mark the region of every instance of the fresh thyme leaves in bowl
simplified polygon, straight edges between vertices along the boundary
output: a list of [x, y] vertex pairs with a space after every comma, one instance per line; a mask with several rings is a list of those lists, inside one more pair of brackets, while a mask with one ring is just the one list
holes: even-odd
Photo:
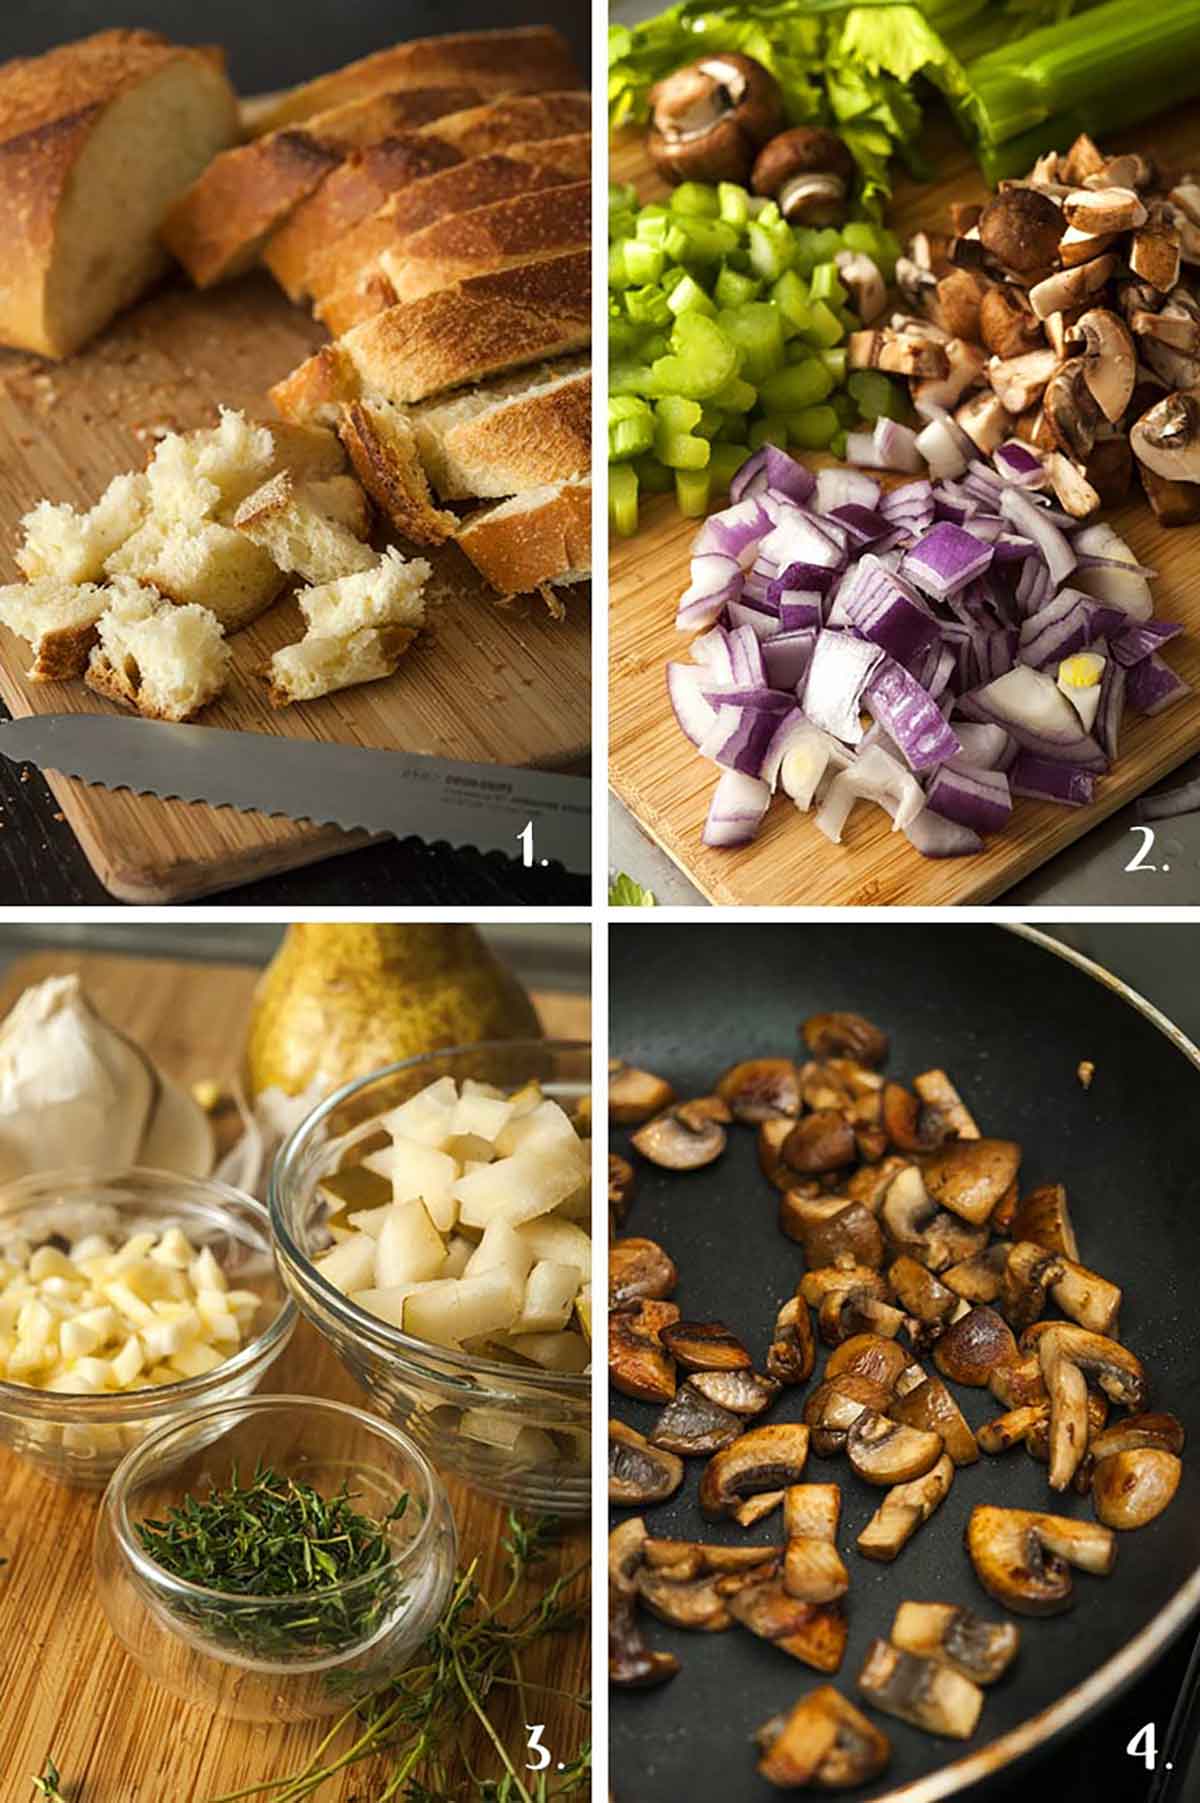
[[[250, 1483], [242, 1485], [235, 1465], [228, 1485], [199, 1498], [191, 1494], [169, 1508], [164, 1519], [144, 1519], [136, 1527], [143, 1550], [170, 1576], [221, 1595], [210, 1599], [178, 1594], [172, 1606], [214, 1637], [263, 1658], [315, 1654], [369, 1638], [399, 1598], [393, 1547], [387, 1529], [404, 1515], [409, 1499], [406, 1491], [382, 1520], [359, 1513], [347, 1485], [328, 1498], [308, 1483], [259, 1464]], [[236, 1598], [255, 1599], [253, 1611], [237, 1604]]]

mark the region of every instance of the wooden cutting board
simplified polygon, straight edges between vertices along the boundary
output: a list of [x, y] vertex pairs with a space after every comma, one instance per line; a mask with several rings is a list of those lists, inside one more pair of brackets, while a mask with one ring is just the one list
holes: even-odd
[[[0, 1795], [5, 1803], [22, 1803], [33, 1794], [30, 1778], [52, 1756], [62, 1776], [64, 1793], [74, 1803], [196, 1803], [239, 1786], [297, 1771], [307, 1763], [330, 1723], [267, 1727], [229, 1721], [179, 1703], [149, 1682], [113, 1639], [92, 1590], [91, 1544], [99, 1497], [57, 1485], [16, 1456], [0, 1448], [0, 1615]], [[29, 983], [77, 970], [93, 1002], [180, 1081], [230, 1080], [236, 1069], [255, 972], [249, 968], [57, 953], [34, 954], [9, 969], [0, 985], [0, 1017]], [[266, 1380], [271, 1391], [328, 1396], [362, 1407], [362, 1393], [315, 1330], [302, 1320], [292, 1341]], [[459, 1530], [461, 1562], [478, 1557], [484, 1594], [495, 1595], [502, 1566], [503, 1513], [498, 1506], [451, 1480], [448, 1487]], [[571, 1695], [589, 1691], [590, 1637], [580, 1631], [544, 1644], [535, 1676]], [[586, 1716], [557, 1694], [537, 1697], [544, 1742], [557, 1759], [572, 1759], [589, 1733]], [[381, 1759], [345, 1770], [321, 1789], [320, 1803], [359, 1803], [382, 1790], [389, 1765]], [[590, 1009], [585, 997], [542, 994], [534, 999], [550, 1034], [588, 1038]], [[588, 1560], [589, 1529], [578, 1524], [543, 1570], [539, 1584]], [[511, 1716], [506, 1744], [520, 1769], [526, 1735]], [[349, 1734], [330, 1752], [345, 1752]]]
[[[684, 655], [688, 639], [672, 626], [677, 601], [688, 582], [689, 548], [699, 523], [679, 517], [669, 496], [643, 503], [644, 526], [633, 540], [613, 539], [610, 554], [610, 776], [613, 787], [652, 837], [713, 903], [730, 905], [925, 906], [988, 902], [1161, 778], [1200, 748], [1200, 525], [1167, 530], [1158, 525], [1135, 480], [1130, 503], [1109, 517], [1143, 563], [1160, 571], [1154, 590], [1157, 616], [1184, 623], [1188, 635], [1168, 648], [1167, 659], [1196, 692], [1155, 720], [1126, 713], [1117, 765], [1097, 783], [1095, 802], [1083, 810], [1017, 798], [1011, 823], [976, 856], [938, 861], [922, 858], [876, 806], [858, 805], [846, 826], [841, 846], [832, 846], [805, 815], [777, 800], [752, 844], [734, 851], [706, 848], [700, 838], [717, 774], [677, 728], [665, 692], [665, 664]], [[983, 201], [988, 191], [962, 140], [943, 117], [928, 130], [927, 158], [937, 177], [923, 185], [899, 176], [891, 224], [903, 241], [914, 229], [945, 230], [951, 201]], [[1181, 109], [1116, 142], [1116, 148], [1149, 147], [1167, 166], [1192, 167], [1200, 156], [1200, 109]], [[636, 134], [625, 133], [612, 149], [612, 178], [636, 183], [644, 200], [663, 194]]]
[[[19, 519], [42, 497], [88, 507], [114, 474], [144, 464], [157, 432], [211, 422], [220, 403], [269, 420], [274, 414], [265, 392], [328, 336], [302, 310], [292, 305], [265, 275], [255, 275], [204, 294], [168, 285], [117, 321], [98, 341], [61, 365], [0, 351], [0, 584], [21, 579], [13, 557]], [[420, 637], [393, 678], [281, 710], [272, 709], [256, 673], [275, 650], [302, 635], [303, 622], [294, 601], [287, 598], [233, 639], [234, 675], [226, 695], [203, 715], [201, 724], [515, 766], [562, 767], [584, 756], [590, 737], [590, 644], [586, 590], [566, 590], [567, 618], [556, 622], [536, 595], [502, 606], [461, 553], [451, 545], [429, 554], [432, 629]], [[53, 773], [50, 785], [101, 882], [122, 901], [184, 901], [365, 844], [367, 836], [236, 811], [101, 789]], [[120, 711], [79, 682], [30, 684], [26, 643], [0, 627], [0, 695], [13, 714]]]

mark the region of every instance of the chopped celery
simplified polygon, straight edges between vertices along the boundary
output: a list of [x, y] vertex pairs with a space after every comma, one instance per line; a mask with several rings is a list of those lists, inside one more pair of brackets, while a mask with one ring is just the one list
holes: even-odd
[[667, 296], [659, 286], [647, 285], [643, 287], [628, 287], [625, 294], [625, 305], [628, 316], [636, 324], [643, 326], [664, 326], [669, 324], [672, 317]]
[[735, 226], [746, 225], [750, 216], [750, 203], [751, 197], [745, 188], [737, 184], [729, 182], [718, 183], [717, 193], [719, 216], [725, 222]]
[[678, 315], [687, 311], [699, 311], [715, 318], [717, 308], [713, 301], [690, 275], [685, 273], [683, 279], [674, 285], [667, 299], [668, 307], [673, 315]]
[[749, 224], [747, 230], [750, 264], [756, 275], [768, 282], [774, 282], [795, 260], [795, 250], [790, 227], [782, 220], [774, 225], [765, 225], [760, 219]]
[[678, 283], [688, 278], [688, 271], [679, 264], [674, 264], [666, 270], [659, 284], [665, 294], [669, 294]]
[[789, 437], [789, 422], [783, 419], [768, 417], [756, 421], [751, 427], [749, 433], [749, 442], [752, 450], [758, 450], [766, 443], [770, 443], [783, 450], [787, 448]]
[[876, 258], [878, 253], [878, 230], [872, 223], [860, 221], [852, 221], [843, 226], [841, 234], [845, 248]]
[[656, 432], [654, 442], [654, 454], [664, 465], [676, 470], [699, 470], [706, 467], [710, 456], [710, 446], [707, 440], [687, 432], [674, 432], [661, 426]]
[[631, 284], [637, 286], [655, 283], [661, 278], [665, 265], [665, 254], [661, 247], [645, 243], [633, 237], [623, 240], [625, 270]]
[[638, 196], [636, 188], [632, 183], [622, 184], [610, 182], [608, 189], [608, 201], [610, 218], [614, 213], [624, 211], [636, 211], [638, 206]]
[[854, 400], [863, 419], [872, 421], [881, 417], [899, 419], [905, 411], [900, 392], [885, 375], [878, 371], [863, 370], [851, 372], [846, 383], [847, 392]]
[[840, 422], [836, 413], [831, 405], [818, 405], [788, 417], [787, 424], [788, 436], [792, 443], [803, 449], [817, 450], [827, 447], [839, 429]]
[[839, 278], [836, 266], [832, 262], [820, 263], [814, 270], [810, 282], [810, 295], [813, 300], [826, 302], [832, 307], [841, 307], [847, 299], [847, 292]]
[[835, 434], [828, 447], [831, 454], [839, 461], [845, 461], [847, 448], [848, 434], [842, 430]]
[[723, 310], [718, 316], [718, 325], [742, 352], [741, 372], [750, 383], [756, 383], [782, 365], [784, 358], [782, 320], [778, 309], [771, 302], [749, 302], [737, 308]]
[[608, 401], [609, 460], [616, 461], [639, 456], [649, 450], [654, 442], [655, 418], [648, 404], [644, 401], [632, 396], [612, 396]]
[[714, 492], [726, 490], [736, 473], [749, 454], [748, 447], [742, 443], [727, 443], [718, 441], [713, 443], [707, 473], [710, 478], [711, 487]]
[[638, 396], [653, 395], [655, 391], [654, 380], [650, 366], [633, 360], [614, 361], [610, 366], [609, 379], [609, 393], [613, 396]]
[[608, 284], [611, 289], [622, 289], [631, 285], [625, 262], [625, 239], [619, 239], [610, 244], [608, 256]]
[[842, 339], [843, 334], [841, 322], [824, 301], [814, 299], [810, 308], [810, 324], [802, 335], [809, 341], [821, 348], [831, 348]]
[[696, 181], [685, 181], [674, 188], [670, 197], [670, 207], [673, 212], [691, 217], [716, 218], [720, 212], [718, 193], [711, 187]]
[[702, 264], [717, 263], [738, 247], [738, 234], [735, 228], [717, 219], [686, 217], [676, 223], [668, 234], [668, 247], [678, 231], [684, 238], [684, 248], [676, 254], [681, 262]]
[[635, 536], [638, 525], [638, 477], [630, 464], [619, 464], [609, 471], [609, 500], [610, 520], [616, 532], [623, 537]]
[[856, 402], [844, 389], [831, 395], [829, 404], [832, 406], [841, 426], [848, 429], [857, 423], [859, 416]]
[[671, 337], [672, 354], [657, 359], [651, 368], [658, 392], [664, 395], [679, 395], [702, 400], [711, 397], [738, 373], [739, 357], [737, 345], [714, 321], [696, 311], [679, 315]]
[[622, 212], [610, 216], [609, 225], [610, 236], [612, 240], [623, 240], [632, 236], [636, 228], [636, 222], [635, 215], [631, 212]]
[[663, 465], [652, 454], [639, 459], [635, 466], [640, 486], [645, 493], [671, 493], [674, 488], [674, 473]]
[[710, 493], [710, 480], [707, 468], [701, 470], [677, 469], [675, 473], [675, 493], [679, 512], [685, 517], [701, 517], [707, 512]]
[[664, 395], [655, 405], [656, 420], [672, 432], [685, 433], [691, 432], [699, 423], [704, 409], [696, 402], [677, 395]]
[[760, 387], [759, 399], [769, 414], [778, 415], [797, 413], [825, 400], [834, 388], [834, 378], [818, 359], [811, 357], [804, 362], [792, 364], [766, 378]]
[[753, 407], [758, 397], [756, 387], [736, 375], [710, 398], [714, 407], [728, 413], [748, 413]]
[[771, 296], [783, 315], [785, 331], [802, 332], [810, 325], [807, 288], [794, 267], [784, 272], [772, 286]]
[[717, 305], [722, 308], [737, 307], [757, 298], [761, 291], [761, 283], [752, 277], [733, 269], [726, 263], [718, 275], [713, 292]]
[[813, 238], [814, 249], [818, 263], [830, 262], [843, 246], [840, 232], [836, 228], [826, 227], [815, 230]]
[[847, 350], [843, 347], [838, 348], [822, 348], [816, 352], [819, 359], [828, 370], [837, 384], [846, 382], [847, 366]]
[[713, 440], [724, 422], [724, 415], [719, 409], [711, 405], [706, 405], [702, 410], [701, 418], [694, 428], [697, 435]]

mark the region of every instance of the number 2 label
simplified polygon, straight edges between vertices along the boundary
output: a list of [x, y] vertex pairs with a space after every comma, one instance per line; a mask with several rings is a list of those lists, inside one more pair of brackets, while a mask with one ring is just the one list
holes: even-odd
[[1129, 830], [1144, 835], [1142, 842], [1130, 861], [1124, 868], [1126, 872], [1157, 871], [1158, 865], [1145, 863], [1146, 856], [1153, 850], [1155, 842], [1154, 828], [1144, 825], [1132, 825]]

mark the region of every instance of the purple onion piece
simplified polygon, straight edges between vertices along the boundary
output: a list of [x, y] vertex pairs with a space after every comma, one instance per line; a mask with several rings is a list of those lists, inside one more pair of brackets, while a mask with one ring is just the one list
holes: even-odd
[[767, 444], [754, 453], [738, 470], [730, 485], [730, 498], [735, 504], [746, 498], [752, 498], [767, 489], [792, 501], [804, 503], [815, 491], [815, 479], [805, 466], [774, 445]]
[[887, 658], [867, 684], [864, 696], [867, 709], [901, 749], [911, 769], [919, 772], [945, 762], [959, 753], [962, 745], [934, 701], [910, 673], [892, 658]]
[[1012, 794], [1031, 799], [1045, 800], [1073, 807], [1088, 805], [1093, 801], [1095, 777], [1091, 771], [1022, 750], [1014, 762], [1010, 774]]
[[1191, 692], [1191, 685], [1175, 673], [1155, 652], [1129, 668], [1126, 695], [1129, 706], [1143, 715], [1154, 716], [1164, 711]]
[[730, 848], [749, 843], [757, 833], [770, 802], [770, 790], [767, 784], [755, 776], [731, 769], [724, 772], [715, 787], [702, 835], [704, 844], [718, 848]]
[[996, 769], [975, 768], [957, 761], [952, 765], [941, 766], [934, 774], [926, 790], [928, 806], [941, 815], [981, 834], [1003, 830], [1011, 816], [1012, 806], [1008, 778]]
[[905, 829], [908, 840], [924, 857], [941, 858], [975, 854], [983, 849], [983, 840], [976, 831], [943, 817], [927, 807]]

